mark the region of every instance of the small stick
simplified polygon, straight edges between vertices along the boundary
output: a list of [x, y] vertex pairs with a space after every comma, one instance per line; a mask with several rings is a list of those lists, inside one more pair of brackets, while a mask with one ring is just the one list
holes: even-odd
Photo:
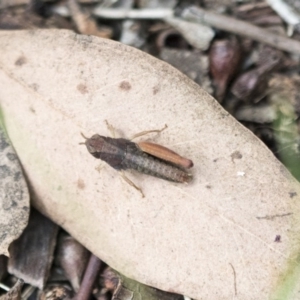
[[10, 290], [10, 287], [9, 287], [3, 283], [0, 282], [0, 288], [7, 292]]
[[107, 19], [161, 19], [169, 17], [172, 17], [174, 13], [172, 9], [167, 8], [153, 9], [124, 9], [104, 8], [100, 6], [99, 6], [94, 9], [93, 13], [95, 16]]
[[29, 5], [30, 1], [28, 0], [3, 0], [1, 1], [0, 2], [0, 9], [3, 10], [11, 7], [25, 5]]
[[286, 51], [290, 53], [300, 54], [300, 42], [271, 32], [258, 27], [243, 21], [230, 17], [220, 14], [209, 11], [193, 6], [183, 10], [182, 15], [181, 15], [184, 19], [209, 25], [216, 28], [243, 36], [248, 37], [252, 39], [269, 45], [281, 50]]
[[140, 192], [143, 198], [145, 197], [144, 193], [143, 193], [142, 189], [137, 186], [127, 177], [123, 171], [120, 171], [119, 173], [124, 180], [130, 185], [136, 189]]
[[88, 300], [90, 297], [95, 280], [96, 279], [100, 269], [102, 263], [100, 259], [94, 255], [92, 254], [91, 254], [86, 270], [84, 274], [83, 280], [82, 280], [80, 288], [77, 294], [73, 299], [74, 300]]
[[266, 0], [267, 2], [276, 13], [287, 23], [292, 26], [292, 28], [297, 25], [300, 24], [300, 14], [299, 14], [290, 6], [284, 1], [282, 0]]

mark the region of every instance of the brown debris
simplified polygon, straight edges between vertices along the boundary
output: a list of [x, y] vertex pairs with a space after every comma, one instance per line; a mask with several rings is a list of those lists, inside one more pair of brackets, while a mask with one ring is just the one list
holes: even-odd
[[206, 26], [202, 24], [185, 21], [181, 20], [183, 19], [170, 17], [169, 18], [165, 18], [165, 22], [172, 26], [174, 29], [178, 30], [190, 45], [192, 45], [195, 49], [206, 50], [208, 49], [213, 38], [215, 34], [212, 28], [208, 26]]
[[210, 68], [210, 72], [213, 79], [216, 91], [215, 93], [216, 99], [221, 103], [225, 95], [226, 90], [229, 83], [238, 70], [240, 66], [241, 52], [241, 48], [236, 38], [232, 37], [231, 39], [217, 40], [213, 43], [210, 49], [209, 56]]
[[104, 38], [111, 38], [113, 33], [111, 29], [107, 27], [98, 27], [95, 20], [91, 18], [90, 14], [83, 12], [79, 5], [77, 0], [68, 0], [68, 6], [73, 20], [76, 26], [78, 31], [83, 34], [89, 35], [93, 35]]
[[282, 108], [292, 106], [292, 109], [299, 117], [300, 113], [300, 76], [298, 75], [289, 76], [280, 74], [273, 74], [268, 83], [268, 96], [270, 103], [277, 106], [280, 105]]
[[54, 15], [46, 19], [34, 12], [32, 8], [29, 6], [25, 9], [22, 7], [17, 6], [15, 7], [11, 7], [4, 9], [0, 10], [0, 29], [10, 30], [11, 29], [17, 30], [18, 29], [30, 29], [47, 28], [51, 28], [74, 29], [71, 23], [64, 18], [58, 15]]
[[58, 226], [34, 209], [32, 208], [28, 225], [20, 237], [20, 238], [13, 242], [9, 248], [10, 256], [8, 267], [9, 272], [19, 278], [21, 278], [26, 282], [42, 290], [48, 277], [53, 257], [54, 248], [56, 243], [56, 238], [58, 230]]
[[60, 265], [63, 270], [66, 277], [70, 282], [75, 292], [79, 291], [82, 276], [87, 264], [89, 256], [88, 250], [84, 247], [72, 237], [63, 232], [59, 236], [56, 257], [56, 262]]
[[72, 291], [66, 286], [64, 285], [49, 285], [51, 286], [47, 286], [44, 290], [39, 293], [39, 295], [38, 299], [41, 300], [71, 300], [73, 295]]
[[238, 98], [244, 101], [247, 101], [255, 99], [253, 102], [257, 102], [265, 96], [265, 92], [267, 85], [266, 70], [264, 66], [258, 67], [254, 69], [244, 73], [240, 76], [237, 79], [231, 88], [231, 92]]
[[183, 18], [196, 22], [204, 23], [212, 26], [218, 29], [228, 32], [236, 34], [241, 36], [248, 37], [256, 41], [263, 43], [281, 50], [286, 51], [290, 53], [300, 54], [300, 41], [299, 41], [275, 34], [251, 24], [234, 18], [217, 13], [205, 10], [198, 7], [190, 7], [182, 12], [182, 16]]
[[280, 62], [281, 57], [280, 53], [276, 50], [269, 47], [263, 47], [258, 56], [257, 67], [240, 75], [236, 80], [231, 88], [231, 92], [238, 98], [244, 101], [248, 101], [257, 102], [263, 98], [266, 94], [266, 92], [269, 76], [273, 70], [277, 67]]
[[21, 290], [23, 286], [23, 280], [19, 279], [16, 283], [10, 290], [8, 293], [0, 297], [0, 300], [21, 300]]
[[103, 287], [99, 294], [102, 297], [106, 291], [112, 292], [112, 300], [127, 300], [136, 299], [159, 300], [181, 300], [184, 298], [180, 295], [163, 291], [145, 285], [128, 278], [120, 274], [114, 270], [110, 268], [106, 268], [102, 274], [100, 281], [100, 285]]
[[156, 47], [160, 50], [166, 47], [174, 48], [179, 49], [188, 49], [188, 43], [178, 31], [172, 28], [167, 28], [169, 29], [162, 30], [158, 35], [156, 39]]
[[264, 2], [259, 2], [261, 3], [249, 3], [238, 6], [237, 6], [234, 10], [236, 17], [240, 19], [256, 25], [264, 26], [277, 25], [283, 25], [283, 23], [280, 17], [272, 10], [268, 4]]

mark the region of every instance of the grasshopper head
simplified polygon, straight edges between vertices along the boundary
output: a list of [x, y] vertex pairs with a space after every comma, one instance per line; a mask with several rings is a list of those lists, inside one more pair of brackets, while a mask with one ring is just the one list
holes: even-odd
[[104, 137], [99, 135], [100, 134], [95, 134], [90, 138], [86, 138], [85, 144], [87, 148], [87, 149], [94, 157], [99, 158], [101, 154], [103, 146], [105, 142], [105, 138]]

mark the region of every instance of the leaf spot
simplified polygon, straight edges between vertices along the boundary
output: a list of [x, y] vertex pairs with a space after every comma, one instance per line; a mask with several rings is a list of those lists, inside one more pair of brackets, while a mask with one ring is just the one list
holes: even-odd
[[87, 94], [88, 93], [88, 89], [87, 86], [81, 83], [82, 84], [78, 84], [77, 86], [77, 90], [82, 94]]
[[297, 194], [296, 192], [295, 192], [289, 192], [290, 198], [292, 198], [298, 195]]
[[280, 235], [276, 235], [274, 242], [281, 242], [281, 236]]
[[236, 159], [241, 159], [243, 157], [241, 153], [238, 151], [234, 151], [231, 155], [232, 161], [234, 161]]
[[83, 180], [79, 178], [77, 182], [77, 187], [82, 190], [85, 188], [85, 184]]
[[153, 89], [153, 95], [156, 95], [160, 90], [159, 86], [154, 86]]
[[15, 61], [15, 65], [18, 66], [22, 66], [27, 63], [27, 60], [25, 56], [21, 56]]
[[36, 113], [35, 109], [31, 106], [29, 107], [30, 113], [31, 111], [34, 115]]
[[131, 86], [129, 82], [127, 81], [122, 81], [119, 86], [120, 89], [125, 91], [129, 91], [131, 88]]
[[38, 91], [39, 87], [40, 86], [36, 83], [32, 83], [30, 86], [34, 91]]

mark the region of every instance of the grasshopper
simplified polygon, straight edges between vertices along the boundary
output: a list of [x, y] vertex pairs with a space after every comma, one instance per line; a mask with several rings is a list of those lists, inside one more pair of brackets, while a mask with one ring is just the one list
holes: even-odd
[[[86, 145], [87, 149], [94, 157], [102, 160], [109, 164], [113, 168], [119, 171], [131, 169], [146, 174], [166, 180], [181, 183], [189, 183], [192, 179], [192, 175], [186, 170], [193, 166], [193, 162], [189, 159], [183, 157], [171, 150], [163, 146], [148, 142], [143, 142], [135, 143], [130, 140], [122, 138], [115, 138], [107, 137], [96, 134], [89, 138], [87, 138], [82, 134], [86, 140], [84, 144]], [[166, 128], [166, 125], [163, 129], [147, 131], [137, 134], [132, 138], [135, 138], [151, 132], [160, 132]], [[139, 188], [122, 173], [123, 178], [131, 185], [140, 191], [144, 197], [144, 195], [141, 189]]]

